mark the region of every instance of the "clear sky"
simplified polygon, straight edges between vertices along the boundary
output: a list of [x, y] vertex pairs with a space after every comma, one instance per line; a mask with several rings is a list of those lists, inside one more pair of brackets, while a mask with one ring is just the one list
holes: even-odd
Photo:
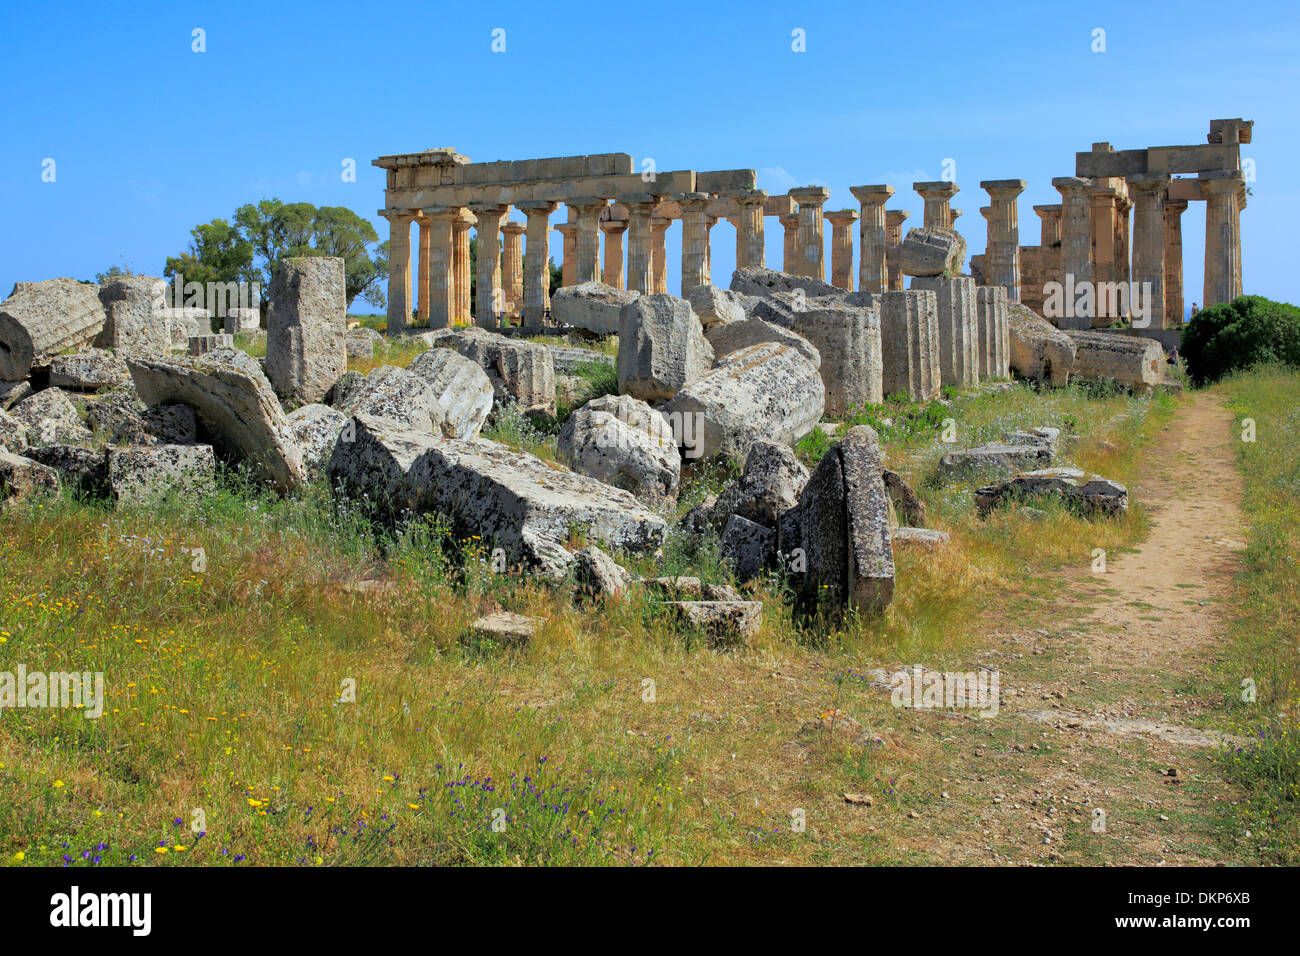
[[[827, 210], [856, 206], [849, 185], [886, 182], [899, 190], [889, 207], [922, 211], [910, 182], [939, 178], [945, 158], [954, 160], [962, 230], [975, 254], [985, 247], [982, 179], [1022, 178], [1030, 184], [1020, 199], [1021, 243], [1036, 243], [1040, 225], [1031, 205], [1060, 201], [1049, 179], [1073, 173], [1074, 152], [1104, 139], [1119, 148], [1204, 143], [1211, 117], [1255, 119], [1254, 143], [1243, 148], [1257, 174], [1242, 222], [1245, 290], [1296, 303], [1300, 129], [1300, 8], [1289, 2], [1140, 4], [779, 2], [475, 3], [25, 3], [8, 0], [0, 33], [0, 296], [17, 280], [91, 276], [117, 263], [153, 275], [188, 245], [190, 228], [264, 197], [350, 207], [373, 221], [384, 238], [383, 171], [369, 164], [378, 155], [449, 146], [479, 162], [617, 151], [654, 159], [659, 170], [754, 168], [762, 189], [824, 184], [833, 191]], [[1201, 301], [1203, 204], [1184, 214], [1186, 302]], [[734, 266], [734, 231], [724, 221], [713, 230], [713, 280], [725, 285]], [[669, 290], [680, 289], [680, 224], [669, 232]], [[781, 229], [769, 219], [768, 264], [780, 266]], [[356, 182], [342, 181], [342, 163], [356, 159]], [[206, 52], [192, 52], [194, 29], [205, 31]], [[506, 52], [492, 52], [492, 33], [504, 29]], [[1097, 28], [1105, 30], [1105, 53], [1092, 50]], [[794, 30], [804, 31], [805, 53], [792, 50]], [[41, 180], [47, 158], [54, 160], [54, 182]]]

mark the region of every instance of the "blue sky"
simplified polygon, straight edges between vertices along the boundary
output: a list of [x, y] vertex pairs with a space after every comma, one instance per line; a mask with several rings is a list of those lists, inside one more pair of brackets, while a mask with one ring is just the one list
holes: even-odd
[[[1031, 206], [1060, 200], [1049, 179], [1073, 173], [1073, 153], [1103, 139], [1123, 148], [1203, 142], [1211, 117], [1255, 119], [1255, 143], [1244, 148], [1258, 175], [1242, 223], [1245, 291], [1298, 302], [1295, 275], [1300, 72], [1300, 8], [1290, 3], [1213, 4], [749, 3], [359, 4], [361, 3], [7, 3], [1, 37], [0, 296], [17, 280], [91, 276], [115, 263], [160, 275], [165, 257], [184, 250], [192, 227], [264, 197], [350, 207], [373, 220], [383, 236], [383, 171], [369, 165], [379, 155], [449, 145], [479, 162], [611, 151], [653, 158], [659, 170], [754, 168], [762, 189], [824, 184], [833, 191], [827, 210], [855, 206], [849, 185], [886, 182], [900, 190], [889, 207], [922, 210], [911, 181], [938, 178], [945, 158], [956, 162], [958, 225], [976, 254], [985, 246], [982, 179], [1022, 178], [1030, 185], [1019, 201], [1022, 243], [1037, 242], [1039, 221]], [[1200, 301], [1204, 206], [1192, 206], [1184, 216], [1186, 301]], [[734, 232], [723, 222], [713, 232], [713, 279], [725, 285], [734, 265]], [[679, 225], [670, 230], [670, 291], [679, 291]], [[769, 219], [768, 263], [780, 266], [780, 227]], [[341, 181], [346, 158], [356, 159], [357, 182]], [[495, 28], [505, 29], [506, 52], [490, 50]], [[206, 53], [191, 51], [195, 28], [205, 30]], [[1106, 52], [1092, 52], [1095, 28], [1106, 30]], [[796, 28], [806, 35], [806, 53], [791, 50]], [[41, 181], [46, 158], [55, 160], [55, 182]]]

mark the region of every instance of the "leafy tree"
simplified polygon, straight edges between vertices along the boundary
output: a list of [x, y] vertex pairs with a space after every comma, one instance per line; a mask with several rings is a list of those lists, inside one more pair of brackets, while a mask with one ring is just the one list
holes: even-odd
[[96, 274], [94, 282], [101, 285], [110, 279], [120, 277], [128, 277], [134, 274], [129, 266], [121, 266], [114, 264], [105, 271]]
[[253, 265], [253, 244], [233, 225], [222, 219], [214, 219], [209, 223], [196, 226], [191, 232], [192, 239], [188, 251], [179, 256], [167, 258], [163, 274], [168, 278], [179, 272], [183, 275], [186, 283], [231, 282], [256, 281], [258, 277]]
[[1231, 372], [1270, 362], [1281, 362], [1300, 367], [1300, 307], [1250, 295], [1203, 309], [1192, 318], [1183, 333], [1181, 349], [1191, 380], [1198, 385], [1213, 382]]

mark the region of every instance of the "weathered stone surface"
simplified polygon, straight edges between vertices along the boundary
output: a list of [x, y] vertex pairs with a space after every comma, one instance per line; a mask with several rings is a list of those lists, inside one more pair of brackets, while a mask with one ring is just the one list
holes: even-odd
[[18, 284], [12, 294], [0, 304], [0, 380], [15, 381], [27, 378], [34, 366], [43, 366], [61, 351], [90, 344], [104, 328], [105, 314], [98, 295], [99, 287], [67, 278], [60, 278], [39, 282]]
[[368, 361], [373, 359], [377, 350], [383, 351], [387, 346], [386, 341], [382, 335], [374, 329], [363, 326], [349, 330], [345, 337], [345, 347], [347, 359], [364, 360]]
[[223, 328], [226, 333], [233, 335], [250, 332], [255, 332], [260, 328], [261, 318], [260, 308], [231, 308], [226, 311]]
[[476, 619], [471, 626], [471, 633], [476, 639], [493, 641], [512, 646], [521, 646], [530, 642], [537, 634], [544, 619], [536, 618], [505, 611], [499, 611]]
[[347, 368], [346, 338], [347, 330], [344, 260], [336, 257], [300, 257], [281, 260], [272, 278], [267, 323], [266, 369], [268, 378], [277, 393], [286, 399], [301, 404], [319, 402]]
[[618, 289], [598, 281], [590, 281], [559, 288], [551, 298], [551, 313], [553, 318], [561, 324], [600, 335], [609, 335], [618, 333], [619, 319], [622, 308], [640, 297], [640, 292]]
[[47, 388], [31, 396], [11, 408], [11, 416], [25, 427], [29, 447], [54, 444], [84, 444], [91, 440], [92, 434], [82, 423], [76, 407], [65, 392], [58, 388]]
[[975, 493], [975, 500], [982, 514], [1006, 501], [1035, 497], [1056, 497], [1087, 514], [1115, 515], [1128, 511], [1128, 492], [1124, 485], [1097, 475], [1085, 476], [1085, 472], [1077, 468], [1051, 468], [1021, 474], [997, 484], [979, 488]]
[[197, 356], [223, 349], [230, 349], [234, 347], [233, 335], [224, 333], [210, 333], [191, 336], [188, 340], [188, 355]]
[[882, 469], [882, 479], [888, 496], [899, 519], [908, 526], [921, 526], [926, 522], [926, 507], [924, 502], [899, 474], [889, 469]]
[[683, 623], [693, 628], [703, 631], [710, 646], [717, 648], [745, 646], [757, 635], [761, 627], [763, 604], [756, 601], [681, 601], [668, 604]]
[[776, 292], [792, 292], [796, 290], [803, 292], [806, 297], [812, 297], [841, 294], [843, 290], [823, 280], [810, 276], [796, 275], [763, 268], [740, 268], [733, 272], [730, 287], [731, 291], [745, 295], [766, 296]]
[[595, 398], [572, 414], [561, 431], [557, 443], [557, 457], [575, 471], [632, 493], [642, 500], [653, 501], [677, 496], [682, 465], [678, 442], [668, 421], [646, 403], [626, 395]]
[[878, 307], [835, 306], [810, 308], [796, 313], [793, 330], [811, 342], [821, 356], [819, 370], [825, 389], [825, 413], [840, 419], [867, 404], [879, 404], [883, 401], [882, 382], [882, 357], [880, 315]]
[[714, 362], [713, 349], [705, 338], [699, 321], [686, 300], [663, 294], [643, 295], [624, 307], [620, 314], [617, 368], [620, 391], [650, 403], [671, 399], [682, 387], [704, 375]]
[[17, 381], [6, 381], [0, 380], [0, 410], [7, 411], [19, 402], [33, 394], [33, 390], [29, 381], [25, 380]]
[[72, 488], [84, 495], [99, 497], [106, 495], [108, 490], [107, 452], [76, 445], [53, 444], [28, 451], [28, 457], [55, 470], [59, 475], [61, 486]]
[[918, 290], [899, 290], [881, 293], [859, 292], [852, 295], [849, 301], [877, 305], [880, 311], [882, 362], [882, 390], [885, 395], [906, 394], [912, 401], [927, 402], [938, 394], [941, 387], [937, 296], [933, 292]]
[[1076, 347], [1072, 339], [1065, 333], [1057, 329], [1030, 309], [1018, 303], [1008, 303], [1008, 323], [1010, 335], [1010, 366], [1023, 378], [1034, 379], [1056, 386], [1064, 386], [1068, 383], [1075, 361]]
[[1166, 363], [1163, 347], [1154, 339], [1102, 331], [1072, 331], [1065, 332], [1076, 347], [1072, 374], [1075, 379], [1113, 381], [1125, 388], [1140, 392], [1148, 392], [1163, 381]]
[[978, 286], [976, 290], [976, 318], [980, 363], [979, 372], [981, 380], [1008, 378], [1010, 374], [1010, 332], [1008, 322], [1008, 311], [1009, 305], [1006, 287]]
[[561, 576], [573, 558], [565, 546], [573, 527], [582, 527], [589, 537], [612, 548], [637, 552], [657, 549], [665, 538], [666, 522], [640, 505], [632, 495], [588, 477], [553, 468], [537, 458], [485, 440], [443, 439], [372, 416], [358, 415], [349, 422], [355, 440], [337, 443], [326, 469], [331, 485], [357, 497], [366, 494], [379, 512], [395, 518], [405, 512], [447, 515], [460, 536], [478, 535], [487, 547], [502, 547], [509, 561]]
[[[170, 336], [172, 350], [187, 351], [189, 340], [196, 336], [208, 334], [212, 331], [211, 313], [206, 309], [198, 307], [167, 307], [159, 312]], [[146, 351], [141, 351], [137, 354], [151, 354]]]
[[743, 296], [746, 318], [751, 319], [759, 319], [781, 328], [790, 329], [794, 326], [796, 313], [807, 307], [809, 300], [802, 292], [796, 293], [777, 292], [764, 296]]
[[697, 577], [689, 576], [648, 578], [641, 582], [646, 588], [659, 594], [682, 599], [739, 602], [741, 599], [737, 591], [729, 585], [724, 584], [704, 583]]
[[379, 417], [425, 432], [440, 433], [440, 428], [436, 428], [433, 421], [437, 403], [429, 383], [423, 378], [406, 369], [385, 364], [371, 370], [360, 385], [349, 391], [345, 399], [338, 404], [338, 410], [346, 416], [361, 414]]
[[216, 461], [212, 445], [164, 445], [145, 447], [112, 447], [107, 450], [107, 481], [112, 495], [120, 503], [147, 504], [156, 502], [172, 492], [187, 498], [199, 498], [216, 494]]
[[0, 451], [6, 451], [10, 453], [19, 454], [25, 451], [28, 446], [27, 437], [27, 426], [4, 411], [0, 409]]
[[896, 553], [900, 548], [909, 548], [920, 552], [931, 553], [939, 551], [950, 543], [950, 536], [945, 532], [929, 529], [913, 527], [897, 527], [892, 530], [892, 544]]
[[772, 561], [775, 555], [777, 535], [775, 531], [733, 513], [727, 521], [719, 542], [719, 552], [722, 560], [732, 567], [737, 579], [743, 581], [759, 575]]
[[5, 452], [0, 452], [0, 501], [21, 499], [38, 492], [45, 491], [57, 493], [59, 489], [59, 479], [56, 471], [29, 458]]
[[711, 509], [712, 523], [721, 528], [732, 515], [738, 515], [771, 529], [776, 529], [781, 514], [797, 505], [799, 497], [809, 478], [809, 472], [788, 445], [760, 440], [749, 450], [740, 476], [722, 489]]
[[821, 355], [817, 348], [802, 335], [788, 328], [754, 317], [710, 327], [705, 334], [717, 358], [721, 358], [737, 350], [766, 342], [775, 342], [795, 348], [815, 366], [821, 367]]
[[107, 443], [134, 445], [179, 444], [194, 444], [197, 439], [196, 417], [191, 406], [179, 403], [167, 403], [148, 407], [140, 400], [133, 383], [128, 383], [87, 401], [86, 414], [87, 425], [98, 433]]
[[166, 308], [168, 286], [163, 278], [140, 275], [110, 277], [99, 289], [98, 296], [105, 312], [105, 324], [95, 343], [99, 346], [112, 349], [120, 356], [131, 354], [168, 354], [173, 344]]
[[340, 407], [354, 391], [363, 386], [365, 378], [360, 372], [349, 370], [330, 388], [322, 402], [336, 408]]
[[936, 298], [939, 339], [939, 369], [942, 384], [964, 389], [977, 387], [979, 383], [979, 358], [974, 279], [968, 276], [915, 277], [911, 283], [913, 290], [934, 292]]
[[918, 229], [910, 229], [899, 247], [898, 260], [903, 275], [922, 277], [959, 275], [966, 255], [966, 243], [963, 237], [954, 230], [933, 227]]
[[197, 358], [137, 356], [127, 360], [140, 399], [149, 405], [178, 402], [191, 406], [217, 451], [232, 458], [249, 461], [263, 479], [286, 491], [304, 482], [306, 475], [300, 451], [277, 398], [257, 361], [241, 351], [223, 350]]
[[757, 441], [766, 440], [792, 444], [812, 430], [824, 411], [825, 391], [818, 369], [793, 347], [776, 343], [763, 343], [729, 353], [711, 372], [682, 388], [663, 410], [666, 415], [693, 421], [692, 433], [698, 436], [693, 452], [702, 458], [721, 453], [740, 463]]
[[743, 298], [740, 294], [719, 288], [710, 284], [694, 287], [687, 292], [686, 298], [690, 303], [693, 311], [707, 332], [711, 327], [742, 321], [745, 317]]
[[502, 404], [513, 402], [525, 413], [555, 414], [555, 372], [550, 350], [541, 344], [515, 340], [480, 329], [474, 329], [458, 335], [453, 341], [457, 351], [483, 369], [492, 385], [496, 402]]
[[1010, 476], [1016, 472], [1046, 468], [1052, 464], [1052, 451], [1047, 445], [1039, 443], [1014, 444], [1003, 442], [989, 442], [972, 448], [955, 450], [942, 455], [939, 464], [939, 474], [948, 479], [1001, 474]]
[[631, 585], [631, 575], [611, 557], [595, 546], [589, 546], [574, 553], [573, 570], [575, 579], [582, 593], [589, 596], [601, 598], [615, 598], [624, 594]]
[[349, 415], [323, 404], [314, 403], [300, 407], [287, 415], [287, 421], [294, 439], [301, 451], [303, 462], [309, 474], [319, 474], [323, 471]]
[[49, 363], [50, 385], [77, 391], [92, 391], [125, 383], [130, 381], [130, 374], [123, 359], [111, 352], [95, 348], [84, 348], [76, 352], [57, 355]]
[[[891, 603], [894, 589], [894, 567], [887, 498], [881, 474], [883, 469], [878, 436], [866, 425], [851, 428], [843, 440], [830, 449], [814, 471], [800, 498], [798, 526], [807, 567], [806, 591], [814, 595], [829, 593], [852, 607], [881, 608]], [[786, 532], [782, 530], [782, 550], [786, 550]]]
[[[435, 429], [448, 437], [466, 439], [478, 436], [493, 407], [495, 390], [488, 373], [473, 360], [451, 350], [439, 348], [423, 353], [410, 363], [408, 371], [423, 380], [429, 387], [434, 403], [430, 411]], [[531, 369], [536, 363], [531, 356], [526, 366]], [[538, 396], [534, 391], [530, 397], [537, 400]], [[518, 367], [506, 362], [506, 367]], [[545, 377], [544, 368], [540, 374]]]
[[555, 371], [557, 375], [573, 375], [584, 366], [598, 364], [613, 367], [615, 363], [615, 356], [583, 348], [548, 344], [547, 347], [551, 353]]
[[1024, 429], [1011, 430], [1004, 433], [1004, 441], [1010, 444], [1037, 444], [1046, 446], [1053, 456], [1058, 452], [1061, 442], [1061, 429], [1047, 426], [1035, 426]]

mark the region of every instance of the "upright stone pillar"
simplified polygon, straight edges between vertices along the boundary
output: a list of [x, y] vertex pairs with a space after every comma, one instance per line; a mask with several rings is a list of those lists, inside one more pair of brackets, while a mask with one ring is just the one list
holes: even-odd
[[789, 194], [798, 204], [798, 243], [803, 270], [800, 274], [823, 280], [825, 275], [824, 258], [824, 240], [823, 207], [830, 195], [830, 190], [824, 187], [804, 187], [790, 190]]
[[558, 224], [553, 228], [562, 235], [562, 245], [561, 286], [566, 287], [576, 283], [577, 267], [577, 223], [573, 221]]
[[624, 289], [623, 271], [624, 261], [623, 237], [628, 227], [627, 220], [604, 220], [600, 227], [605, 234], [605, 245], [604, 264], [601, 281], [615, 289]]
[[782, 271], [788, 274], [797, 275], [803, 274], [803, 267], [800, 262], [798, 238], [798, 232], [799, 220], [797, 215], [783, 215], [778, 218], [784, 230], [783, 239], [783, 256]]
[[1188, 205], [1187, 200], [1173, 200], [1166, 198], [1163, 206], [1165, 229], [1164, 260], [1165, 304], [1163, 329], [1178, 328], [1182, 325], [1184, 310], [1183, 287], [1183, 251], [1181, 218]]
[[659, 294], [667, 294], [666, 274], [667, 270], [666, 255], [666, 231], [672, 225], [670, 219], [655, 217], [651, 221], [653, 267], [653, 292]]
[[424, 208], [423, 213], [430, 225], [430, 290], [428, 327], [433, 329], [447, 328], [456, 312], [453, 237], [455, 224], [461, 213], [457, 207], [436, 206]]
[[1017, 197], [1023, 192], [1027, 184], [1022, 180], [981, 181], [980, 186], [989, 193], [991, 198], [985, 259], [986, 284], [1006, 288], [1009, 302], [1018, 302], [1020, 298], [1020, 265]]
[[1107, 327], [1124, 317], [1114, 305], [1119, 299], [1106, 293], [1105, 285], [1121, 282], [1117, 265], [1118, 251], [1116, 247], [1117, 225], [1117, 201], [1121, 194], [1108, 179], [1100, 179], [1090, 196], [1090, 243], [1094, 282], [1097, 286], [1092, 326], [1097, 327]]
[[923, 228], [940, 228], [951, 229], [953, 223], [950, 206], [951, 199], [959, 190], [959, 186], [953, 182], [939, 181], [937, 182], [914, 182], [912, 187], [924, 199]]
[[1044, 248], [1055, 247], [1059, 250], [1062, 235], [1061, 230], [1061, 221], [1062, 207], [1059, 203], [1050, 205], [1033, 205], [1034, 212], [1040, 216], [1040, 247]]
[[867, 304], [878, 304], [880, 309], [882, 365], [882, 391], [885, 396], [904, 392], [915, 402], [929, 401], [939, 393], [941, 386], [939, 362], [939, 336], [936, 294], [930, 291], [910, 290], [866, 294]]
[[691, 290], [712, 283], [708, 272], [709, 258], [709, 234], [707, 210], [711, 197], [705, 193], [686, 193], [677, 198], [682, 214], [683, 231], [682, 236], [681, 294], [685, 298]]
[[576, 259], [573, 280], [575, 284], [599, 280], [600, 227], [600, 217], [608, 207], [608, 199], [593, 197], [567, 201], [571, 214], [571, 221], [577, 222], [576, 249]]
[[853, 266], [853, 244], [852, 227], [859, 217], [858, 210], [846, 209], [825, 213], [825, 219], [832, 223], [832, 257], [831, 280], [832, 285], [850, 291], [854, 291]]
[[418, 221], [419, 231], [419, 259], [417, 276], [416, 309], [417, 325], [423, 325], [427, 326], [429, 317], [430, 245], [431, 222], [422, 214]]
[[[1068, 297], [1079, 283], [1092, 281], [1091, 240], [1089, 216], [1089, 207], [1092, 184], [1090, 179], [1078, 177], [1056, 177], [1051, 184], [1062, 194], [1062, 211], [1061, 224], [1062, 236], [1061, 257], [1062, 279]], [[1090, 328], [1092, 316], [1047, 316], [1063, 328]], [[1073, 313], [1073, 302], [1067, 302], [1067, 313]]]
[[1165, 306], [1164, 299], [1164, 250], [1165, 228], [1163, 208], [1163, 198], [1171, 177], [1164, 173], [1149, 173], [1127, 177], [1134, 206], [1134, 226], [1132, 272], [1136, 294], [1150, 310], [1144, 324], [1134, 315], [1134, 328], [1159, 328], [1163, 322]]
[[523, 304], [523, 236], [526, 230], [523, 224], [511, 221], [506, 223], [502, 228], [504, 248], [503, 253], [503, 286], [505, 291], [506, 311], [509, 316], [516, 316], [520, 314]]
[[910, 217], [910, 210], [885, 210], [886, 267], [887, 271], [887, 291], [904, 291], [904, 280], [898, 256], [902, 238], [902, 226], [904, 221]]
[[389, 274], [387, 312], [387, 329], [390, 334], [404, 331], [411, 322], [411, 292], [410, 229], [415, 216], [413, 211], [380, 210], [379, 214], [388, 218], [390, 226], [389, 251]]
[[[888, 289], [888, 233], [887, 216], [884, 205], [895, 192], [889, 185], [864, 185], [850, 187], [850, 192], [860, 203], [858, 288], [864, 292], [882, 292]], [[895, 228], [901, 233], [901, 218]]]
[[979, 373], [981, 380], [1005, 379], [1010, 375], [1009, 364], [1010, 355], [1008, 301], [1004, 287], [977, 286], [975, 304], [977, 333], [979, 346]]
[[737, 195], [735, 199], [739, 212], [736, 225], [737, 231], [737, 268], [763, 268], [765, 259], [764, 207], [769, 194], [763, 190], [751, 190]]
[[1201, 190], [1206, 202], [1206, 231], [1203, 307], [1232, 301], [1242, 294], [1241, 270], [1240, 215], [1245, 188], [1242, 173], [1234, 172], [1201, 174]]
[[479, 327], [491, 329], [497, 326], [497, 313], [504, 310], [503, 296], [500, 286], [500, 248], [499, 233], [509, 206], [490, 204], [471, 204], [470, 209], [476, 217], [477, 245], [477, 268], [475, 296], [475, 322]]
[[470, 232], [476, 221], [476, 217], [467, 209], [462, 207], [457, 210], [457, 215], [453, 222], [453, 246], [454, 304], [453, 321], [466, 324], [472, 322]]
[[1116, 202], [1116, 229], [1114, 274], [1117, 280], [1128, 284], [1132, 278], [1130, 237], [1131, 233], [1130, 215], [1134, 204], [1126, 194], [1121, 193]]
[[548, 301], [550, 275], [549, 264], [549, 217], [558, 204], [550, 201], [525, 201], [517, 205], [527, 218], [527, 242], [525, 256], [524, 291], [524, 325], [531, 330], [543, 328]]
[[975, 281], [971, 276], [913, 277], [912, 291], [930, 291], [936, 295], [939, 336], [939, 366], [942, 384], [963, 388], [973, 388], [979, 385], [979, 359], [975, 296]]
[[660, 201], [648, 194], [636, 194], [620, 199], [629, 211], [627, 266], [627, 290], [648, 294], [654, 291], [653, 232], [651, 224]]

